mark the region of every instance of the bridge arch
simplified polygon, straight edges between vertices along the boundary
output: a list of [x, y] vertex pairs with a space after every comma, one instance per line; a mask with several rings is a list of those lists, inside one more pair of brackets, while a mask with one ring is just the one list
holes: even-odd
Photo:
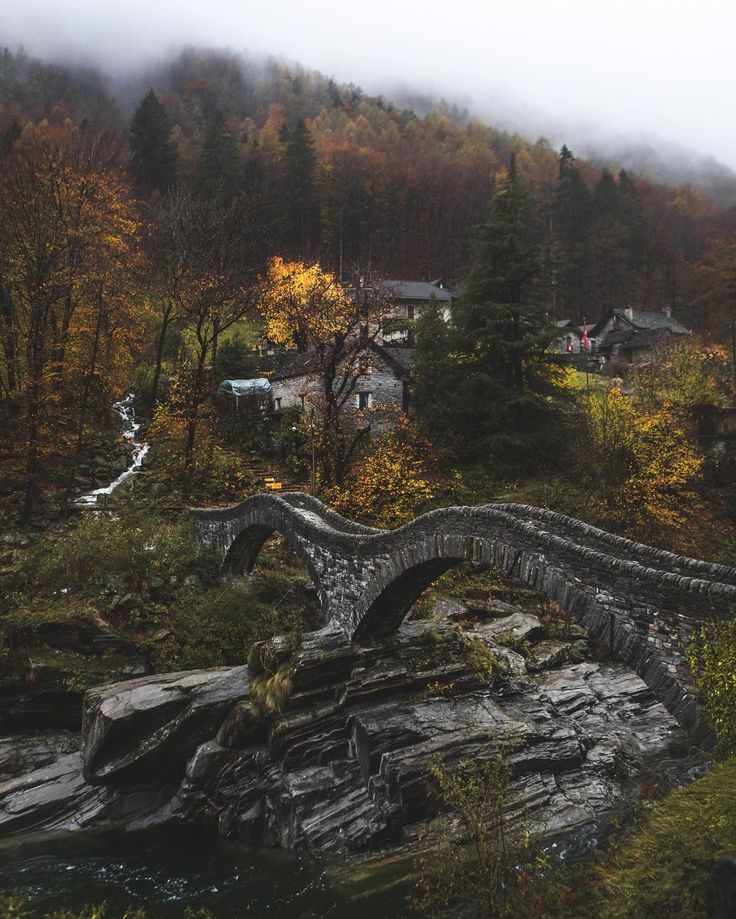
[[286, 544], [294, 553], [307, 571], [317, 591], [320, 587], [320, 573], [315, 569], [311, 555], [306, 551], [302, 542], [294, 538], [290, 532], [279, 527], [261, 524], [253, 524], [243, 528], [233, 540], [225, 556], [222, 566], [223, 573], [238, 576], [252, 573], [264, 546], [274, 535], [280, 535]]
[[684, 727], [703, 740], [711, 729], [684, 660], [683, 644], [705, 621], [732, 618], [736, 597], [736, 568], [690, 559], [614, 536], [576, 520], [538, 508], [512, 504], [435, 509], [394, 531], [376, 530], [345, 519], [309, 495], [254, 495], [233, 508], [195, 510], [195, 523], [202, 542], [216, 550], [230, 571], [251, 571], [267, 537], [279, 531], [308, 569], [329, 625], [344, 632], [347, 641], [373, 641], [385, 638], [398, 628], [413, 602], [429, 584], [451, 567], [466, 560], [497, 567], [547, 595], [609, 646], [611, 656], [629, 664]]

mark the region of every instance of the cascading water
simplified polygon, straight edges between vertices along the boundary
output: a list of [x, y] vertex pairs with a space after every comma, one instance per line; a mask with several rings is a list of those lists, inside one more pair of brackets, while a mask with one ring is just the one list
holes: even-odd
[[122, 436], [131, 443], [133, 454], [131, 464], [110, 485], [98, 488], [77, 498], [74, 504], [91, 507], [97, 505], [101, 497], [109, 496], [124, 482], [138, 472], [149, 449], [149, 444], [137, 441], [136, 436], [141, 425], [135, 421], [134, 393], [130, 392], [121, 400], [114, 404], [113, 408], [121, 418], [123, 426]]

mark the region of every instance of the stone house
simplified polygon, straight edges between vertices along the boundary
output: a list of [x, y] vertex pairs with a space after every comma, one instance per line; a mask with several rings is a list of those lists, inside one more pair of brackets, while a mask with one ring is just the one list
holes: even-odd
[[[346, 409], [353, 414], [383, 405], [409, 412], [409, 374], [412, 351], [405, 347], [387, 347], [372, 341], [367, 348], [365, 373], [360, 375], [346, 405]], [[279, 371], [270, 379], [273, 407], [275, 411], [295, 406], [307, 411], [320, 409], [320, 382], [315, 373], [316, 365], [314, 352], [289, 355]]]
[[568, 319], [556, 321], [555, 326], [558, 331], [559, 337], [555, 339], [550, 349], [556, 353], [570, 353], [579, 354], [583, 350], [582, 345], [582, 330], [573, 324], [572, 320]]
[[[391, 300], [391, 307], [383, 319], [389, 327], [395, 323], [411, 321], [420, 317], [423, 310], [433, 298], [439, 303], [446, 321], [450, 322], [452, 305], [458, 293], [446, 287], [440, 278], [432, 282], [401, 280], [386, 280], [379, 282], [377, 290], [381, 299]], [[382, 332], [381, 341], [385, 345], [411, 347], [412, 343], [411, 333], [405, 328]]]
[[595, 349], [604, 364], [623, 371], [628, 367], [644, 366], [658, 362], [677, 340], [691, 333], [671, 316], [671, 310], [651, 311], [628, 308], [624, 310], [613, 310], [591, 328], [591, 339], [595, 338]]

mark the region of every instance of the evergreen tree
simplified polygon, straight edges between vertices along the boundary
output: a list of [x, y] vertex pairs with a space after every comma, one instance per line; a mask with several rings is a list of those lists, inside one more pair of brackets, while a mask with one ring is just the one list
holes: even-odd
[[317, 196], [314, 179], [316, 167], [316, 160], [312, 138], [303, 119], [299, 119], [293, 131], [287, 134], [285, 157], [287, 173], [287, 181], [291, 200], [293, 243], [298, 247], [300, 255], [305, 256], [316, 241], [319, 229], [319, 214]]
[[432, 297], [431, 301], [422, 311], [415, 324], [415, 344], [412, 362], [412, 375], [414, 382], [411, 395], [412, 404], [418, 421], [424, 432], [438, 449], [438, 453], [453, 453], [458, 444], [448, 441], [454, 429], [453, 417], [456, 410], [453, 397], [454, 388], [448, 389], [448, 382], [453, 378], [454, 368], [450, 355], [452, 348], [451, 329], [436, 298]]
[[560, 279], [561, 309], [573, 317], [581, 320], [589, 308], [589, 297], [587, 271], [588, 255], [588, 239], [590, 227], [591, 209], [590, 193], [576, 165], [575, 158], [569, 149], [564, 144], [559, 155], [558, 183], [553, 206], [553, 235], [558, 256], [557, 273]]
[[237, 141], [229, 129], [223, 114], [218, 108], [214, 114], [206, 133], [197, 164], [195, 183], [198, 191], [203, 195], [218, 197], [225, 203], [232, 201], [242, 186], [243, 174], [243, 165]]
[[540, 229], [512, 156], [508, 171], [500, 175], [487, 222], [480, 228], [474, 262], [466, 279], [464, 294], [457, 311], [458, 330], [465, 338], [467, 347], [477, 352], [481, 351], [496, 375], [509, 390], [521, 390], [525, 384], [525, 360], [530, 351], [545, 347], [549, 332], [544, 293], [542, 285], [543, 263]]
[[[426, 433], [455, 452], [455, 458], [517, 469], [531, 466], [542, 455], [549, 460], [549, 440], [559, 420], [554, 396], [559, 394], [555, 369], [544, 350], [555, 335], [547, 316], [542, 278], [544, 266], [541, 229], [512, 157], [509, 169], [500, 175], [487, 222], [480, 228], [474, 261], [467, 277], [463, 294], [454, 308], [455, 328], [443, 333], [433, 312], [419, 326], [417, 338], [418, 359], [415, 365], [415, 406]], [[538, 448], [544, 443], [544, 455]]]
[[9, 126], [0, 135], [0, 156], [4, 156], [10, 153], [13, 149], [22, 132], [17, 120], [13, 120]]
[[131, 167], [134, 183], [140, 194], [149, 194], [155, 191], [164, 192], [175, 185], [178, 159], [178, 152], [172, 136], [172, 130], [166, 113], [158, 98], [151, 88], [144, 98], [134, 114], [130, 127]]
[[626, 172], [622, 171], [617, 181], [608, 170], [604, 169], [594, 192], [593, 199], [594, 222], [590, 233], [591, 279], [591, 305], [599, 315], [611, 308], [625, 308], [638, 300], [638, 281], [643, 265], [645, 249], [644, 223], [640, 200], [636, 188]]

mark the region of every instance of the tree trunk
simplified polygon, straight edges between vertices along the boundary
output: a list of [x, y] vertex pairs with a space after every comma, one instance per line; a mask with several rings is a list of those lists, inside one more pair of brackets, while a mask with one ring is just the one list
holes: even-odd
[[164, 309], [162, 315], [161, 324], [157, 341], [156, 356], [153, 379], [149, 399], [149, 417], [153, 416], [157, 400], [157, 396], [160, 379], [163, 355], [168, 328], [172, 318], [173, 308], [170, 303]]
[[3, 338], [3, 346], [5, 358], [6, 379], [8, 395], [17, 389], [19, 383], [17, 371], [17, 356], [16, 333], [14, 322], [12, 301], [9, 292], [3, 284], [0, 290], [0, 316], [2, 320]]
[[26, 451], [24, 499], [20, 519], [24, 523], [29, 520], [35, 508], [38, 495], [38, 452], [39, 430], [40, 396], [40, 386], [38, 380], [34, 378], [30, 381], [26, 391], [27, 443]]
[[194, 452], [199, 415], [199, 408], [202, 401], [202, 396], [204, 369], [207, 353], [201, 351], [198, 357], [198, 361], [193, 381], [188, 395], [186, 413], [187, 417], [186, 428], [186, 436], [184, 450], [184, 471], [182, 485], [182, 497], [186, 499], [190, 496], [193, 480]]

